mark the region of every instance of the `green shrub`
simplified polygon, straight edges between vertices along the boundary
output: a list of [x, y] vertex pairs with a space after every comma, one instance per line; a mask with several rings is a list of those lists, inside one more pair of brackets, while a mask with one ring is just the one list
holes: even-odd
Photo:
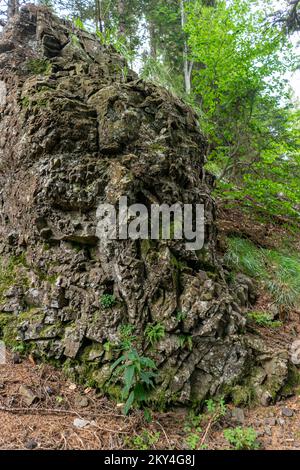
[[281, 321], [273, 321], [269, 314], [266, 312], [261, 312], [251, 311], [253, 312], [248, 312], [248, 317], [254, 322], [260, 326], [263, 326], [273, 328], [277, 328], [283, 325]]
[[237, 272], [239, 271], [259, 281], [271, 295], [275, 303], [279, 306], [290, 309], [296, 306], [300, 300], [300, 258], [298, 254], [280, 252], [275, 250], [270, 250], [257, 247], [251, 241], [234, 237], [228, 240], [228, 248], [223, 261], [232, 269]]
[[147, 450], [152, 449], [159, 440], [160, 436], [159, 432], [152, 433], [146, 429], [142, 429], [141, 433], [138, 435], [134, 437], [125, 439], [125, 445], [134, 450]]
[[224, 437], [235, 450], [254, 450], [259, 448], [259, 444], [257, 441], [257, 435], [254, 429], [250, 427], [246, 428], [237, 427], [233, 429], [228, 429], [224, 430]]

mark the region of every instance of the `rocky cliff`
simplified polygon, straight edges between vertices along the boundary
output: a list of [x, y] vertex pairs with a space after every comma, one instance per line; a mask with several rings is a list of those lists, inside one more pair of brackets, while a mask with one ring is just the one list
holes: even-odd
[[[216, 255], [215, 204], [211, 194], [211, 178], [203, 170], [206, 143], [191, 109], [162, 88], [140, 80], [113, 48], [101, 45], [97, 38], [57, 18], [46, 9], [28, 5], [7, 26], [0, 39], [0, 226], [1, 248], [0, 301], [2, 335], [6, 343], [61, 365], [78, 380], [90, 383], [109, 393], [117, 393], [117, 386], [111, 387], [111, 363], [118, 357], [125, 325], [138, 337], [140, 351], [154, 359], [158, 370], [152, 401], [190, 403], [221, 393], [247, 400], [249, 392], [268, 403], [280, 390], [289, 376], [286, 353], [273, 354], [256, 337], [244, 334], [246, 321], [242, 312], [253, 292], [251, 281], [241, 276], [234, 293], [230, 292]], [[116, 206], [121, 196], [127, 196], [129, 203], [158, 204], [205, 204], [205, 247], [195, 252], [187, 250], [182, 240], [114, 240], [107, 244], [97, 233], [97, 208], [105, 202]], [[159, 326], [162, 333], [153, 346], [145, 333], [148, 324]]]

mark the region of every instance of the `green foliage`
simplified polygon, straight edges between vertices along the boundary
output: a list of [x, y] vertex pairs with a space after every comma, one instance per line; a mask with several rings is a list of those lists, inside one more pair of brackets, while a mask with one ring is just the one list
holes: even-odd
[[[250, 206], [258, 206], [267, 213], [294, 216], [299, 216], [300, 191], [299, 186], [300, 168], [299, 111], [292, 111], [290, 91], [285, 78], [286, 73], [294, 69], [299, 62], [299, 58], [292, 44], [280, 30], [278, 25], [269, 23], [272, 2], [267, 0], [254, 7], [252, 2], [241, 0], [226, 1], [221, 0], [216, 3], [207, 3], [199, 0], [188, 3], [186, 31], [188, 35], [191, 59], [199, 66], [194, 68], [194, 94], [201, 107], [200, 119], [201, 125], [209, 140], [208, 168], [219, 178], [216, 194], [227, 199], [239, 199]], [[265, 8], [269, 11], [266, 17]]]
[[79, 17], [75, 17], [74, 19], [73, 17], [73, 23], [74, 27], [78, 29], [83, 30], [85, 29], [83, 21]]
[[103, 294], [100, 299], [100, 304], [103, 309], [109, 309], [113, 307], [116, 303], [116, 299], [114, 295], [110, 294]]
[[187, 314], [186, 313], [181, 311], [177, 311], [176, 313], [176, 317], [177, 321], [179, 321], [180, 322], [185, 320], [187, 316]]
[[188, 334], [184, 335], [180, 335], [179, 337], [180, 347], [183, 349], [187, 348], [187, 349], [191, 351], [193, 347], [193, 340], [191, 335], [187, 335]]
[[260, 326], [263, 326], [271, 328], [277, 328], [283, 325], [281, 321], [274, 321], [267, 312], [260, 312], [250, 311], [252, 312], [248, 312], [248, 317], [253, 321]]
[[125, 444], [129, 449], [138, 450], [147, 450], [155, 448], [155, 446], [158, 442], [160, 438], [160, 434], [161, 433], [157, 432], [152, 433], [146, 429], [142, 429], [140, 433], [136, 436], [129, 438], [125, 439]]
[[120, 329], [120, 334], [121, 344], [120, 346], [121, 350], [128, 350], [132, 348], [133, 344], [137, 340], [137, 336], [135, 335], [134, 334], [135, 330], [135, 326], [130, 324], [126, 325], [122, 325]]
[[148, 324], [145, 330], [145, 336], [151, 345], [153, 346], [158, 342], [165, 337], [165, 330], [163, 325], [159, 323], [155, 324]]
[[109, 353], [110, 352], [114, 349], [116, 345], [112, 342], [108, 340], [108, 341], [105, 342], [103, 346], [104, 350]]
[[214, 421], [218, 421], [221, 417], [225, 416], [227, 409], [224, 399], [225, 398], [221, 398], [217, 400], [210, 399], [206, 400], [205, 403], [207, 410], [209, 414], [213, 415]]
[[[107, 29], [103, 32], [97, 31], [97, 35], [99, 39], [101, 44], [107, 46], [113, 46], [119, 54], [125, 58], [127, 62], [132, 63], [134, 56], [134, 50], [131, 49], [125, 37], [118, 35], [118, 31], [116, 27], [109, 29]], [[128, 68], [126, 72], [128, 74]]]
[[259, 445], [257, 441], [257, 435], [254, 429], [250, 427], [246, 428], [237, 427], [233, 429], [228, 429], [224, 430], [224, 436], [226, 440], [230, 443], [234, 450], [254, 450], [259, 448]]
[[192, 409], [189, 413], [189, 414], [185, 423], [184, 430], [187, 435], [185, 439], [186, 443], [188, 449], [192, 450], [196, 450], [199, 446], [201, 441], [201, 437], [202, 429], [200, 425], [203, 418], [201, 415], [197, 415]]
[[133, 406], [140, 406], [146, 402], [148, 398], [150, 389], [154, 387], [153, 381], [156, 376], [155, 370], [157, 365], [149, 358], [141, 355], [136, 349], [131, 349], [125, 351], [121, 357], [117, 359], [112, 366], [113, 376], [114, 379], [121, 379], [123, 383], [122, 399], [127, 401], [124, 406], [124, 413], [126, 416]]
[[196, 450], [199, 446], [201, 439], [201, 435], [196, 432], [190, 432], [186, 438], [186, 443], [189, 450]]
[[270, 250], [256, 247], [253, 243], [247, 240], [238, 238], [230, 238], [228, 241], [228, 249], [223, 260], [228, 266], [236, 271], [241, 271], [250, 276], [259, 280], [271, 294], [276, 304], [287, 309], [293, 308], [300, 301], [300, 257], [296, 254], [280, 252], [275, 250]]
[[52, 68], [51, 64], [48, 59], [41, 59], [38, 58], [34, 59], [28, 59], [26, 62], [26, 67], [28, 71], [36, 75], [49, 75], [51, 72]]

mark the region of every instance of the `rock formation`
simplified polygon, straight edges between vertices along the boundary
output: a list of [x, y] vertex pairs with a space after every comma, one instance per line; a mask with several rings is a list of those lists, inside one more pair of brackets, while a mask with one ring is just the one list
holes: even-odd
[[[101, 45], [99, 39], [57, 18], [45, 8], [28, 5], [7, 26], [0, 39], [0, 226], [1, 248], [0, 301], [2, 335], [7, 343], [32, 350], [35, 355], [62, 365], [67, 372], [110, 393], [111, 362], [118, 356], [122, 325], [132, 325], [141, 340], [140, 349], [155, 360], [158, 370], [152, 401], [188, 403], [200, 402], [206, 397], [223, 393], [233, 396], [238, 393], [246, 400], [249, 389], [267, 403], [280, 391], [288, 376], [286, 353], [272, 355], [257, 337], [244, 334], [246, 321], [242, 312], [253, 292], [251, 281], [241, 276], [234, 292], [230, 292], [216, 253], [215, 203], [210, 193], [212, 182], [203, 169], [206, 144], [193, 111], [164, 89], [139, 79], [112, 47]], [[97, 208], [105, 202], [117, 206], [120, 196], [127, 196], [129, 204], [205, 204], [205, 247], [197, 252], [187, 250], [183, 240], [113, 240], [108, 243], [97, 235]], [[165, 333], [152, 348], [144, 333], [148, 323], [161, 325]]]

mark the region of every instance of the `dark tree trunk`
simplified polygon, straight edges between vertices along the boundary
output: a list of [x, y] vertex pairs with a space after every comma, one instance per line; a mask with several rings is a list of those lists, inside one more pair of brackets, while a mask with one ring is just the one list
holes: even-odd
[[118, 0], [118, 6], [119, 24], [119, 32], [120, 36], [125, 36], [126, 30], [125, 8], [125, 0]]
[[7, 7], [7, 18], [9, 19], [17, 13], [19, 12], [19, 8], [20, 4], [19, 0], [8, 0]]

